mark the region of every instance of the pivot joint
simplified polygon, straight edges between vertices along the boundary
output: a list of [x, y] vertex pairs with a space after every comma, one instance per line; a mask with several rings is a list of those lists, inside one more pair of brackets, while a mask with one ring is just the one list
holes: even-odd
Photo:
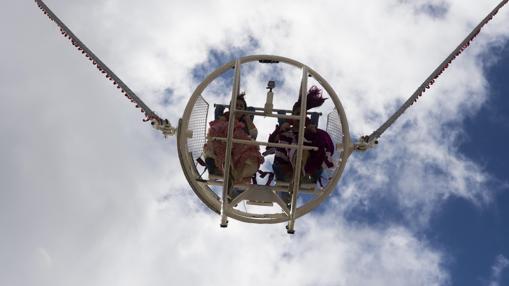
[[176, 134], [177, 130], [177, 128], [173, 127], [169, 121], [168, 119], [157, 119], [155, 118], [151, 120], [151, 125], [156, 129], [162, 132], [166, 139], [167, 136], [173, 136]]
[[374, 146], [378, 144], [378, 139], [376, 138], [370, 138], [370, 136], [369, 136], [365, 135], [367, 136], [362, 136], [356, 144], [354, 144], [354, 149], [357, 151], [365, 151], [371, 148], [376, 147]]

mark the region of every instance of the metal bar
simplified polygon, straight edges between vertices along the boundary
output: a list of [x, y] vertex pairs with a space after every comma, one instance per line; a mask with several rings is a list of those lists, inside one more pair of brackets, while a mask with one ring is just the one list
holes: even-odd
[[281, 197], [276, 195], [275, 198], [275, 203], [277, 203], [281, 208], [284, 213], [288, 216], [290, 215], [290, 210], [287, 205], [283, 200]]
[[[276, 112], [277, 112], [281, 111], [287, 113], [292, 113], [292, 110], [280, 109], [271, 109]], [[323, 115], [322, 112], [308, 111], [307, 112], [308, 115], [317, 113], [315, 114]], [[221, 106], [228, 108], [229, 108], [229, 105], [225, 104], [214, 104], [214, 107]], [[258, 111], [263, 111], [264, 109], [265, 108], [255, 107], [253, 108]]]
[[256, 112], [245, 110], [238, 110], [237, 112], [239, 113], [253, 115], [257, 115], [267, 117], [283, 118], [287, 119], [300, 120], [301, 117], [300, 116], [290, 115], [276, 114], [272, 114], [270, 113], [266, 114], [263, 112]]
[[[273, 147], [275, 147], [297, 149], [299, 148], [299, 146], [295, 144], [291, 144], [275, 143], [259, 141], [249, 140], [237, 139], [233, 138], [232, 141], [234, 143], [238, 143], [250, 145], [266, 146]], [[304, 150], [313, 150], [317, 151], [319, 147], [311, 146], [302, 146], [303, 151]], [[215, 140], [220, 141], [227, 142], [227, 138], [221, 137], [210, 137], [211, 140]]]
[[[267, 186], [263, 185], [243, 184], [235, 184], [233, 187], [241, 189], [247, 189], [255, 187], [256, 188], [266, 188], [276, 192], [290, 192], [288, 188], [288, 186]], [[225, 181], [205, 180], [197, 179], [198, 182], [213, 186], [223, 186], [224, 182]], [[318, 194], [322, 192], [322, 190], [320, 189], [313, 188], [311, 189], [303, 189], [298, 191], [301, 193], [314, 194]]]
[[240, 68], [241, 64], [238, 58], [235, 63], [235, 73], [232, 91], [232, 95], [230, 111], [228, 123], [228, 131], [227, 135], [225, 160], [224, 171], [224, 179], [222, 200], [221, 207], [221, 227], [227, 227], [227, 218], [226, 214], [225, 209], [228, 203], [227, 199], [229, 191], [229, 186], [234, 184], [230, 184], [230, 173], [231, 155], [233, 137], [235, 122], [235, 118], [237, 97], [239, 93], [240, 87]]
[[503, 0], [483, 19], [449, 55], [426, 79], [394, 114], [383, 124], [369, 136], [367, 142], [371, 142], [379, 138], [385, 130], [389, 128], [425, 91], [428, 87], [429, 88], [455, 58], [460, 55], [462, 51], [468, 47], [470, 43], [479, 33], [483, 26], [487, 24], [492, 19], [494, 15], [498, 13], [498, 10], [504, 6], [509, 0]]
[[287, 230], [288, 233], [294, 233], [295, 215], [297, 207], [296, 206], [297, 199], [300, 186], [300, 179], [302, 170], [302, 160], [304, 137], [305, 120], [306, 116], [307, 98], [307, 88], [308, 70], [306, 66], [303, 66], [302, 71], [303, 72], [302, 77], [300, 89], [301, 102], [300, 111], [301, 120], [299, 121], [298, 144], [296, 161], [294, 167], [294, 171], [292, 187], [291, 200], [290, 213], [288, 225]]
[[38, 5], [50, 19], [54, 21], [60, 28], [62, 32], [66, 34], [72, 41], [73, 45], [83, 50], [83, 53], [85, 53], [97, 67], [97, 68], [106, 72], [107, 76], [113, 80], [116, 85], [125, 92], [127, 96], [135, 102], [146, 114], [147, 118], [151, 119], [153, 118], [161, 121], [161, 118], [154, 113], [123, 81], [112, 71], [82, 42], [78, 38], [57, 16], [53, 13], [43, 1], [39, 0], [34, 0]]

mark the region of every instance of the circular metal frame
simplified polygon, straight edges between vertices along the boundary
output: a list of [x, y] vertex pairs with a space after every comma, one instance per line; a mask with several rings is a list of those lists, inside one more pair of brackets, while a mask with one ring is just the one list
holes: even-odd
[[[265, 62], [284, 63], [302, 69], [306, 68], [309, 75], [313, 77], [327, 92], [331, 98], [339, 115], [343, 134], [341, 155], [340, 156], [340, 164], [335, 170], [332, 177], [324, 188], [320, 195], [300, 206], [296, 208], [294, 218], [297, 218], [307, 213], [316, 207], [329, 196], [334, 189], [341, 176], [346, 164], [348, 158], [353, 151], [346, 115], [336, 93], [324, 78], [312, 69], [299, 62], [292, 59], [279, 56], [269, 55], [252, 55], [239, 58], [240, 65], [254, 61]], [[196, 194], [210, 209], [219, 214], [221, 213], [221, 198], [212, 191], [206, 182], [198, 181], [199, 175], [194, 164], [192, 156], [190, 156], [187, 143], [188, 133], [188, 125], [192, 110], [195, 103], [207, 86], [217, 78], [227, 71], [235, 67], [236, 59], [220, 67], [208, 75], [196, 88], [188, 102], [183, 115], [179, 122], [177, 138], [178, 151], [179, 159], [185, 175], [191, 187]], [[272, 214], [255, 214], [239, 210], [232, 207], [225, 208], [226, 216], [231, 217], [240, 221], [252, 223], [278, 223], [288, 221], [290, 216], [284, 212]]]

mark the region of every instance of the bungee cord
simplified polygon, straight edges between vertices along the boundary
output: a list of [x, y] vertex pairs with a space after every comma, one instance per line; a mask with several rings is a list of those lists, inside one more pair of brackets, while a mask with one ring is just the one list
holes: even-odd
[[171, 125], [167, 119], [162, 119], [143, 102], [119, 77], [112, 71], [87, 47], [49, 8], [42, 0], [35, 0], [38, 6], [49, 19], [57, 24], [63, 36], [70, 40], [71, 44], [77, 48], [99, 71], [117, 87], [125, 97], [135, 104], [135, 107], [140, 109], [145, 116], [143, 120], [144, 122], [151, 121], [151, 124], [157, 129], [163, 132], [165, 136], [170, 135], [174, 135], [176, 131]]
[[[456, 58], [466, 49], [467, 49], [486, 24], [491, 21], [498, 12], [509, 0], [503, 0], [491, 11], [444, 60], [426, 79], [403, 104], [389, 119], [373, 132], [370, 135], [362, 136], [360, 141], [356, 146], [356, 150], [366, 150], [376, 144], [383, 133], [411, 106], [429, 89]], [[162, 119], [154, 112], [114, 73], [83, 43], [77, 38], [74, 34], [48, 7], [42, 0], [35, 0], [40, 9], [48, 16], [50, 20], [56, 23], [64, 37], [68, 38], [75, 47], [91, 61], [94, 66], [122, 92], [131, 102], [135, 103], [135, 108], [140, 108], [141, 112], [145, 114], [144, 122], [151, 121], [153, 126], [157, 129], [162, 131], [164, 135], [174, 135], [176, 131], [171, 125], [167, 119]]]
[[376, 130], [368, 136], [361, 136], [361, 142], [356, 146], [358, 150], [364, 150], [378, 143], [377, 141], [384, 132], [413, 104], [432, 86], [443, 72], [447, 69], [454, 59], [460, 55], [463, 51], [469, 47], [471, 43], [480, 32], [483, 27], [488, 23], [509, 0], [503, 0], [477, 25], [457, 47], [426, 79], [406, 101], [391, 117]]

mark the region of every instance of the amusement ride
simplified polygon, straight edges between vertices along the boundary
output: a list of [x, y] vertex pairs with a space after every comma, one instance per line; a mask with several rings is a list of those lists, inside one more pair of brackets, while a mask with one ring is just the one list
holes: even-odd
[[[74, 46], [131, 101], [143, 112], [146, 121], [165, 136], [176, 136], [178, 155], [183, 172], [191, 188], [202, 202], [213, 211], [220, 215], [220, 227], [227, 227], [229, 218], [250, 223], [286, 223], [287, 233], [294, 233], [296, 219], [308, 213], [322, 203], [335, 189], [351, 154], [355, 151], [365, 151], [375, 146], [383, 133], [412, 105], [431, 87], [452, 61], [466, 49], [481, 30], [509, 0], [502, 1], [488, 14], [423, 82], [393, 115], [376, 130], [354, 142], [350, 135], [346, 113], [337, 94], [329, 83], [311, 67], [290, 58], [272, 55], [250, 55], [241, 57], [224, 64], [205, 77], [193, 92], [177, 125], [173, 126], [169, 121], [158, 116], [114, 73], [40, 0], [35, 0], [40, 9], [58, 26], [63, 36], [69, 39]], [[267, 83], [267, 92], [264, 106], [244, 106], [246, 96], [241, 90], [241, 71], [243, 67], [254, 64], [275, 66], [296, 69], [300, 76], [298, 99], [292, 108], [274, 108], [276, 82], [271, 80]], [[225, 81], [225, 77], [231, 84], [229, 102], [216, 103], [211, 106], [204, 95], [207, 89], [218, 81]], [[279, 123], [267, 141], [256, 139], [256, 127], [250, 128], [254, 117], [272, 118]], [[326, 93], [333, 110], [326, 114], [309, 110], [322, 104], [325, 100], [321, 94]], [[264, 156], [274, 161], [273, 170], [259, 170]], [[266, 151], [259, 155], [260, 146], [264, 146]], [[278, 159], [287, 164], [275, 165]], [[254, 153], [255, 158], [247, 156], [248, 152]], [[316, 85], [308, 87], [311, 79]], [[317, 158], [321, 158], [318, 162], [310, 163]], [[211, 121], [209, 131], [206, 124]], [[286, 171], [277, 171], [286, 167]], [[323, 125], [324, 129], [316, 128]]]

